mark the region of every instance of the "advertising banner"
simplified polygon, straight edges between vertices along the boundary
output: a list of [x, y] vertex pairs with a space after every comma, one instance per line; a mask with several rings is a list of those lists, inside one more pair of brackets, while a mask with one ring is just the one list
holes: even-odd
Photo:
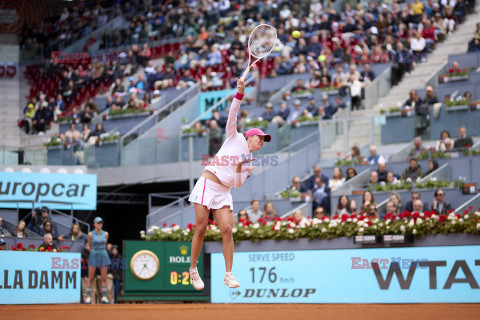
[[41, 173], [0, 172], [0, 208], [14, 208], [31, 209], [33, 201], [36, 206], [46, 206], [52, 209], [96, 210], [97, 182], [97, 176], [93, 174], [63, 174]]
[[[226, 96], [230, 94], [234, 94], [237, 92], [236, 89], [228, 89], [224, 90], [221, 90], [205, 92], [201, 92], [199, 99], [199, 114], [203, 114], [206, 110], [210, 108]], [[226, 100], [218, 109], [219, 111], [223, 110], [227, 108], [227, 104], [231, 104], [230, 100]], [[211, 111], [201, 118], [201, 120], [207, 120], [212, 118]], [[248, 93], [253, 87], [245, 87], [245, 93]]]
[[222, 284], [225, 271], [223, 255], [219, 253], [211, 254], [211, 302], [216, 303], [480, 303], [480, 246], [440, 246], [435, 247], [386, 248], [376, 249], [322, 250], [247, 252], [235, 253], [233, 274], [240, 284], [240, 288], [230, 289]]
[[81, 258], [80, 253], [30, 252], [0, 251], [0, 304], [42, 304], [65, 303], [80, 303], [81, 279], [80, 269], [81, 265]]

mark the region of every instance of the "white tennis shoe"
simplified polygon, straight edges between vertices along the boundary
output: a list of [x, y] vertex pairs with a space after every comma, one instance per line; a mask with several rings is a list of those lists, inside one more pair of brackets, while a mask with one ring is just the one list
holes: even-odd
[[227, 272], [225, 275], [224, 281], [224, 285], [226, 285], [230, 288], [236, 288], [240, 286], [238, 282], [236, 280], [231, 272]]
[[91, 297], [86, 297], [86, 299], [84, 301], [85, 304], [91, 304]]
[[101, 302], [103, 304], [109, 304], [110, 303], [108, 299], [106, 298], [108, 297], [102, 297]]
[[204, 283], [199, 275], [197, 267], [193, 268], [195, 269], [190, 268], [189, 271], [192, 282], [193, 287], [197, 290], [202, 290], [204, 287]]

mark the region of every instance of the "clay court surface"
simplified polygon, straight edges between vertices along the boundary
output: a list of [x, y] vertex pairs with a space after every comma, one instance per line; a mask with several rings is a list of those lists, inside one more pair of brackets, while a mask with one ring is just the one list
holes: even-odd
[[404, 320], [419, 319], [479, 319], [480, 309], [480, 304], [426, 304], [404, 305], [335, 305], [331, 304], [321, 305], [289, 304], [273, 305], [245, 304], [241, 305], [223, 304], [178, 304], [137, 304], [105, 305], [80, 305], [76, 304], [68, 305], [34, 305], [0, 306], [0, 320], [7, 320], [88, 320], [105, 319], [126, 320], [157, 319], [178, 319], [182, 320], [191, 319], [201, 320], [206, 319], [240, 319], [245, 320], [260, 319], [264, 320], [273, 319], [277, 320], [332, 319], [338, 320], [345, 319], [384, 319], [389, 320], [400, 319]]

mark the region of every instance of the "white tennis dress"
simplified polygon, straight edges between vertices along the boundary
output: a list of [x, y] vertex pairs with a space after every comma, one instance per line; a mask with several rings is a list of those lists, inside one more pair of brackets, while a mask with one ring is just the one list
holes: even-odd
[[238, 161], [252, 156], [247, 143], [245, 136], [237, 131], [237, 114], [244, 95], [237, 92], [231, 105], [226, 126], [226, 139], [218, 152], [207, 167], [205, 169], [215, 174], [222, 183], [222, 185], [202, 177], [196, 183], [189, 198], [190, 202], [197, 203], [205, 206], [209, 209], [219, 209], [225, 206], [229, 206], [233, 211], [233, 202], [230, 190], [233, 187], [240, 187], [253, 169], [252, 161], [242, 166], [241, 173], [236, 173], [236, 166]]

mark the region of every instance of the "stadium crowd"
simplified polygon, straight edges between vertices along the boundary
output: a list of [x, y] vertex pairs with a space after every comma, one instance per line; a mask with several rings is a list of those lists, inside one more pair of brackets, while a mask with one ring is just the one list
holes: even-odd
[[[61, 87], [43, 97], [40, 89], [30, 95], [37, 99], [25, 108], [25, 131], [44, 132], [51, 120], [63, 115], [85, 111], [80, 98], [69, 102], [84, 81], [107, 78], [115, 83], [115, 91], [122, 87], [122, 76], [134, 75], [138, 66], [141, 72], [129, 84], [142, 91], [141, 98], [121, 107], [148, 107], [154, 93], [172, 87], [183, 89], [199, 83], [204, 91], [228, 87], [241, 76], [247, 61], [246, 42], [250, 31], [259, 23], [270, 23], [278, 29], [277, 45], [271, 58], [258, 68], [263, 74], [273, 78], [278, 75], [309, 72], [313, 75], [304, 88], [349, 88], [353, 108], [361, 108], [361, 91], [375, 76], [369, 68], [369, 63], [391, 63], [393, 70], [392, 80], [394, 84], [432, 49], [437, 41], [442, 41], [466, 16], [473, 7], [473, 1], [444, 1], [423, 3], [418, 0], [404, 4], [393, 1], [389, 4], [372, 1], [364, 8], [360, 5], [352, 6], [347, 3], [343, 11], [338, 13], [332, 6], [324, 6], [319, 0], [294, 2], [274, 1], [204, 1], [137, 1], [122, 3], [108, 1], [83, 3], [77, 8], [67, 8], [58, 16], [50, 17], [41, 23], [25, 28], [22, 37], [23, 48], [34, 51], [49, 60], [41, 68], [42, 74], [51, 75], [61, 73]], [[119, 53], [119, 60], [107, 63], [93, 62], [86, 65], [67, 66], [50, 62], [52, 52], [58, 51], [103, 25], [113, 17], [123, 15], [130, 23], [125, 29], [106, 30], [100, 39], [91, 39], [91, 42], [101, 41], [101, 49], [128, 45], [129, 49]], [[163, 60], [157, 64], [152, 62], [153, 49], [148, 46], [158, 40], [185, 37], [178, 50], [169, 50]], [[61, 93], [66, 103], [64, 109], [48, 107], [57, 97], [56, 93]], [[316, 110], [308, 111], [312, 115], [332, 116], [332, 110]], [[291, 34], [294, 29], [301, 32], [300, 39], [294, 39]]]

